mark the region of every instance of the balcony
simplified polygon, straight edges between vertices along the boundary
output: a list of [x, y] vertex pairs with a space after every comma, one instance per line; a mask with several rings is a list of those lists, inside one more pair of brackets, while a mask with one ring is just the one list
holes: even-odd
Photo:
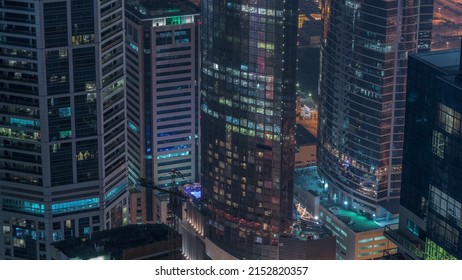
[[405, 235], [398, 229], [391, 229], [389, 226], [385, 227], [384, 236], [389, 239], [398, 246], [399, 249], [404, 249], [411, 253], [410, 256], [415, 259], [419, 259], [421, 260], [425, 259], [425, 243], [417, 238], [413, 239]]

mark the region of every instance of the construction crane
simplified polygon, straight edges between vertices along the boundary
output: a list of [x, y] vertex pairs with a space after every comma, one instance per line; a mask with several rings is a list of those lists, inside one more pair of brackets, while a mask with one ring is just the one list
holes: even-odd
[[178, 211], [178, 209], [182, 209], [183, 202], [190, 197], [180, 191], [176, 183], [175, 178], [179, 177], [185, 180], [185, 179], [182, 173], [175, 169], [172, 169], [169, 173], [171, 176], [171, 188], [164, 188], [156, 186], [154, 183], [143, 178], [139, 178], [137, 181], [137, 186], [142, 187], [158, 190], [158, 191], [169, 194], [169, 202], [167, 205], [167, 224], [170, 228], [169, 235], [170, 248], [169, 249], [170, 258], [174, 260], [181, 259], [181, 250], [178, 249], [178, 238], [177, 234], [179, 233], [179, 220], [178, 215], [181, 215], [181, 211]]

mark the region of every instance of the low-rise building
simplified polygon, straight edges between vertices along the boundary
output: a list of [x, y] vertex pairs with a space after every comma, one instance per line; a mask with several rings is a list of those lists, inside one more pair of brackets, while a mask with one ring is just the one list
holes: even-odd
[[360, 205], [355, 204], [351, 206], [348, 202], [342, 201], [329, 190], [329, 186], [321, 181], [318, 175], [316, 166], [312, 166], [296, 170], [294, 195], [299, 203], [298, 207], [306, 210], [306, 215], [320, 221], [326, 227], [332, 231], [336, 237], [336, 259], [356, 260], [365, 259], [375, 259], [383, 257], [384, 254], [396, 251], [396, 245], [384, 237], [383, 233], [385, 226], [398, 223], [396, 219], [382, 220], [378, 220], [370, 219], [363, 215]]

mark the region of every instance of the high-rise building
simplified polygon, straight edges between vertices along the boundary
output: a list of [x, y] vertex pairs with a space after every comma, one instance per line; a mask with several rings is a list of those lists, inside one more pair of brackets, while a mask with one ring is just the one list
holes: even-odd
[[201, 0], [202, 19], [201, 128], [201, 180], [204, 196], [208, 201], [208, 216], [206, 236], [219, 249], [232, 256], [243, 259], [278, 259], [279, 237], [290, 232], [294, 205], [293, 199], [294, 151], [295, 146], [296, 64], [298, 1], [260, 0], [243, 1], [239, 0], [223, 1]]
[[[140, 0], [142, 1], [128, 1], [126, 5], [126, 28], [127, 82], [128, 153], [129, 165], [129, 182], [134, 186], [137, 179], [142, 178], [154, 183], [157, 187], [170, 187], [172, 183], [172, 170], [180, 172], [183, 177], [174, 177], [176, 183], [181, 185], [190, 181], [195, 182], [199, 181], [199, 104], [199, 44], [198, 37], [200, 8], [187, 0], [169, 1], [160, 0], [154, 1]], [[144, 188], [132, 196], [131, 218], [133, 223], [161, 222], [160, 216], [153, 213], [160, 213], [161, 205], [155, 203], [153, 190]]]
[[403, 172], [399, 218], [399, 230], [386, 231], [386, 236], [398, 245], [399, 257], [407, 259], [462, 259], [462, 244], [461, 240], [462, 232], [462, 191], [460, 184], [462, 177], [460, 170], [462, 162], [462, 67], [460, 51], [454, 49], [442, 51], [431, 52], [410, 57], [409, 62], [403, 164]]
[[430, 45], [432, 10], [433, 0], [423, 1], [383, 0], [323, 0], [322, 4], [323, 8], [323, 22], [321, 58], [318, 145], [318, 161], [321, 178], [329, 189], [331, 199], [371, 219], [386, 219], [398, 213], [401, 182], [407, 60], [409, 54], [428, 50]]
[[128, 200], [127, 191], [125, 90], [123, 0], [94, 1], [90, 0], [20, 0], [8, 1], [0, 1], [0, 144], [0, 229], [0, 259], [49, 259], [50, 243], [67, 238], [89, 236], [93, 232], [120, 226], [128, 222]]
[[401, 183], [407, 61], [408, 54], [427, 51], [430, 45], [432, 10], [433, 1], [405, 1], [401, 0], [383, 1], [360, 0], [356, 1], [325, 0], [321, 2], [323, 26], [321, 44], [321, 63], [319, 93], [318, 158], [318, 172], [327, 197], [323, 205], [330, 205], [326, 210], [339, 209], [333, 214], [343, 216], [343, 210], [369, 222], [371, 227], [359, 228], [355, 221], [343, 224], [342, 219], [330, 219], [319, 217], [325, 222], [333, 221], [336, 227], [354, 230], [344, 235], [335, 231], [337, 238], [337, 259], [350, 259], [379, 258], [387, 251], [394, 252], [396, 245], [384, 242], [383, 227], [397, 223]]

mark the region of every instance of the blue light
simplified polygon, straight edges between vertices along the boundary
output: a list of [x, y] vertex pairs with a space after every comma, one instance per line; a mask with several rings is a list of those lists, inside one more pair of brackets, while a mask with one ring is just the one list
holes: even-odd
[[97, 208], [100, 206], [100, 201], [98, 197], [94, 197], [96, 198], [89, 198], [80, 200], [64, 202], [62, 203], [52, 204], [52, 214], [56, 214], [79, 211], [90, 209]]
[[105, 201], [108, 201], [112, 199], [117, 196], [117, 195], [126, 189], [127, 182], [123, 182], [121, 183], [109, 191], [105, 196]]
[[134, 125], [134, 124], [129, 121], [128, 123], [128, 127], [134, 131], [134, 132], [139, 133], [139, 128]]
[[135, 43], [130, 42], [129, 45], [131, 48], [137, 52], [139, 51], [139, 47], [134, 44]]
[[164, 159], [176, 157], [185, 156], [189, 155], [191, 153], [188, 151], [185, 152], [173, 153], [159, 155], [158, 154], [157, 159]]
[[45, 210], [45, 208], [44, 204], [34, 203], [36, 202], [23, 201], [11, 199], [4, 199], [6, 198], [2, 199], [3, 207], [7, 208], [14, 209], [25, 212], [36, 214], [44, 214]]

